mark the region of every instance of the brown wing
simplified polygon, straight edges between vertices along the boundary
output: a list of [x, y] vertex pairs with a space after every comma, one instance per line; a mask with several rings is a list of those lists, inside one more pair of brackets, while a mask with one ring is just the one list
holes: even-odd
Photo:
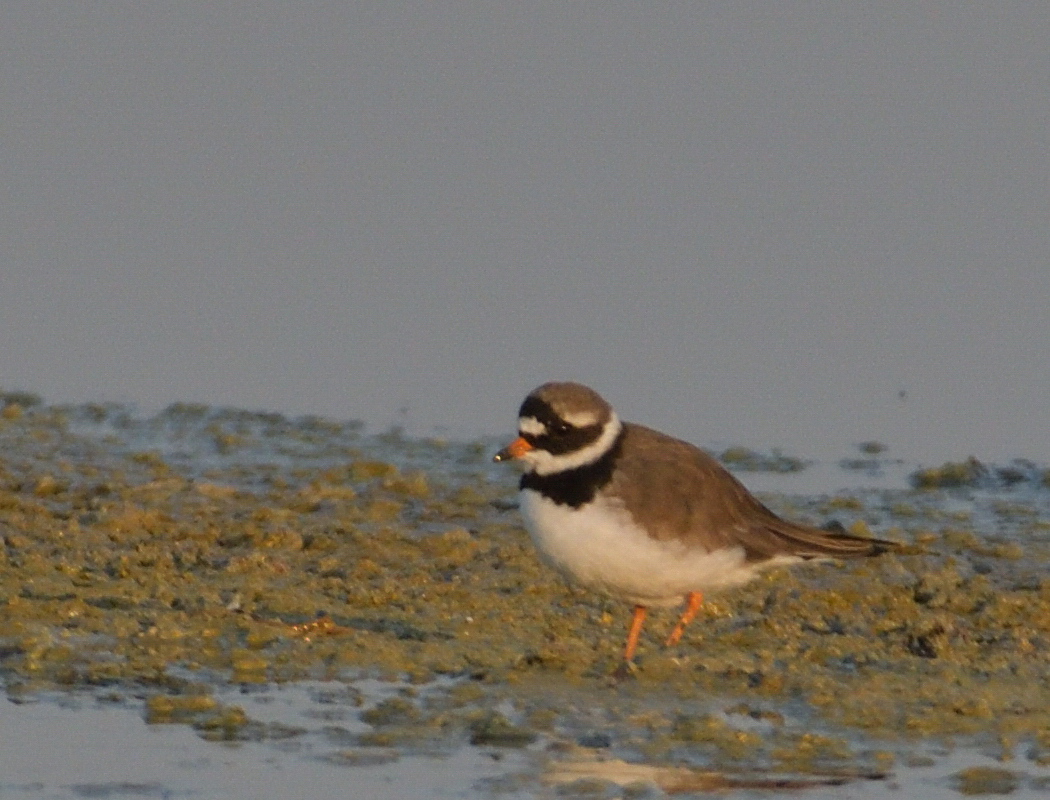
[[647, 519], [652, 536], [661, 540], [677, 539], [710, 550], [743, 545], [749, 561], [760, 561], [780, 555], [808, 558], [827, 557], [847, 558], [874, 555], [895, 547], [894, 543], [854, 536], [790, 522], [779, 517], [763, 505], [713, 457], [696, 447], [640, 425], [626, 424], [620, 465], [623, 469], [614, 480], [614, 489], [623, 497], [627, 508], [636, 519]]

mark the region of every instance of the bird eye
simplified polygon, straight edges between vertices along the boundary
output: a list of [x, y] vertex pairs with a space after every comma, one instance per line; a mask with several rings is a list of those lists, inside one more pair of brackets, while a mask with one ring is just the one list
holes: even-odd
[[569, 432], [573, 428], [570, 424], [562, 420], [557, 420], [553, 425], [554, 434], [563, 435]]

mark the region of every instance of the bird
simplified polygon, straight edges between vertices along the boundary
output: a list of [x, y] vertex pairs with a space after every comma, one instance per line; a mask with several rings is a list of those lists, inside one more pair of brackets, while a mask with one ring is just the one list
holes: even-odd
[[818, 559], [874, 556], [897, 548], [897, 543], [848, 534], [841, 526], [825, 529], [785, 520], [766, 507], [714, 457], [698, 447], [648, 427], [621, 420], [609, 403], [595, 390], [576, 382], [546, 382], [529, 393], [518, 409], [518, 437], [494, 454], [493, 461], [520, 461], [519, 506], [526, 527], [542, 559], [573, 583], [634, 604], [622, 660], [615, 673], [621, 678], [632, 673], [641, 630], [650, 607], [685, 606], [664, 645], [676, 645], [702, 605], [704, 594], [745, 584], [766, 568]]

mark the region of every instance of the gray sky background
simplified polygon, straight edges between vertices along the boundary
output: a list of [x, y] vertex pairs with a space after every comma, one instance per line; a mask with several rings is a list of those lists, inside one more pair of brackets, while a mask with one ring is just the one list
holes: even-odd
[[0, 11], [0, 386], [37, 391], [49, 401], [128, 400], [149, 411], [177, 400], [364, 419], [375, 429], [406, 420], [413, 432], [510, 433], [521, 396], [543, 380], [573, 378], [595, 385], [628, 417], [700, 443], [781, 447], [805, 457], [843, 456], [854, 441], [880, 438], [898, 455], [928, 463], [966, 456], [1050, 460], [1050, 10], [1046, 2], [408, 3], [163, 3], [98, 1], [90, 3], [6, 3]]

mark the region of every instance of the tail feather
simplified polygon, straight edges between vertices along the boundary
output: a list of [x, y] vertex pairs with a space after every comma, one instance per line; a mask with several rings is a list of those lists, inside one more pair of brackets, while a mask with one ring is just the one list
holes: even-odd
[[748, 558], [755, 561], [782, 555], [796, 556], [804, 559], [823, 558], [855, 558], [873, 556], [898, 549], [900, 545], [892, 541], [857, 536], [846, 532], [839, 523], [834, 523], [825, 528], [818, 528], [793, 523], [774, 517], [747, 532], [744, 543]]

